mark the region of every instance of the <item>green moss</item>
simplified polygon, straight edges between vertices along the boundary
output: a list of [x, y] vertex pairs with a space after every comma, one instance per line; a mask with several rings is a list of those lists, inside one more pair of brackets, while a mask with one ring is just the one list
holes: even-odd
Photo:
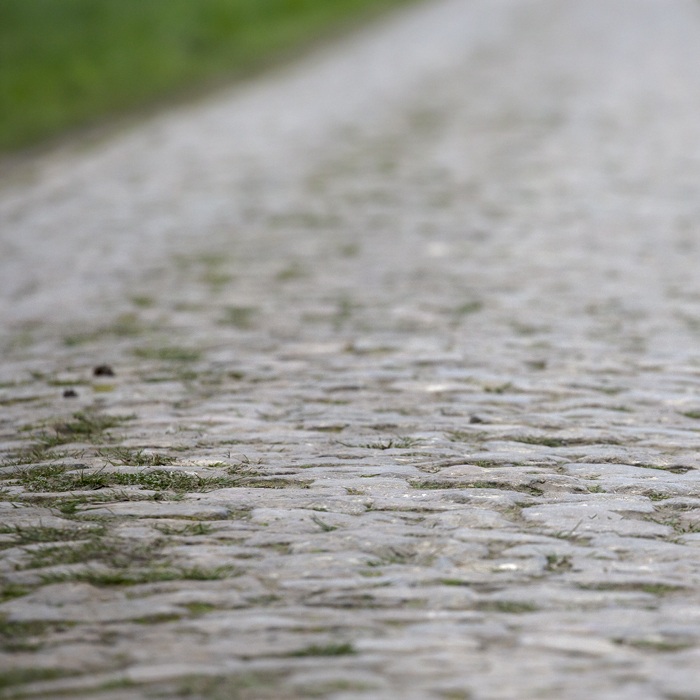
[[101, 587], [118, 586], [126, 586], [167, 581], [193, 580], [200, 581], [229, 579], [240, 574], [234, 567], [216, 567], [212, 569], [203, 569], [198, 567], [182, 569], [164, 564], [139, 568], [132, 566], [107, 571], [101, 570], [90, 570], [60, 574], [53, 574], [42, 576], [43, 583], [53, 583], [71, 581], [82, 582]]
[[33, 492], [59, 492], [97, 490], [119, 486], [135, 486], [154, 491], [163, 491], [179, 493], [202, 492], [236, 486], [249, 476], [249, 472], [233, 475], [224, 474], [205, 476], [177, 470], [146, 470], [135, 472], [107, 471], [103, 469], [97, 471], [79, 470], [68, 471], [65, 465], [60, 464], [56, 465], [51, 464], [33, 468], [19, 469], [13, 475], [18, 483]]
[[245, 478], [238, 481], [233, 485], [254, 488], [282, 489], [289, 488], [299, 488], [306, 489], [311, 488], [309, 484], [304, 482], [300, 482], [279, 478]]
[[282, 691], [278, 687], [283, 677], [283, 673], [269, 669], [263, 671], [242, 673], [230, 676], [193, 676], [183, 679], [179, 684], [176, 697], [189, 698], [200, 698], [208, 700], [267, 700], [291, 700], [299, 698], [298, 694]]
[[196, 601], [198, 602], [187, 603], [182, 606], [189, 610], [191, 614], [195, 616], [205, 614], [212, 611], [217, 607], [209, 603]]
[[567, 440], [554, 438], [530, 436], [519, 436], [511, 438], [511, 440], [522, 443], [536, 445], [551, 447], [559, 447], [566, 446], [570, 444]]
[[330, 644], [322, 646], [314, 644], [291, 653], [288, 655], [295, 657], [320, 656], [330, 656], [351, 655], [357, 653], [350, 642], [342, 643]]
[[116, 384], [96, 384], [92, 386], [93, 392], [98, 393], [109, 393], [113, 392], [116, 388]]
[[180, 570], [180, 579], [187, 580], [207, 581], [208, 580], [222, 580], [238, 576], [240, 572], [235, 567], [227, 566], [218, 566], [220, 567], [208, 568], [194, 567]]
[[569, 556], [562, 556], [554, 554], [551, 554], [546, 556], [547, 562], [547, 566], [545, 567], [548, 572], [559, 573], [571, 570], [573, 567]]
[[45, 526], [17, 526], [0, 526], [0, 532], [14, 535], [12, 546], [19, 546], [31, 544], [79, 540], [104, 535], [104, 528], [100, 526], [88, 526], [57, 528]]
[[131, 303], [140, 308], [150, 308], [155, 305], [155, 301], [152, 297], [145, 295], [136, 295], [131, 297]]
[[130, 540], [102, 537], [95, 537], [85, 542], [80, 542], [75, 545], [48, 546], [32, 551], [28, 561], [23, 568], [28, 569], [41, 568], [58, 565], [67, 565], [79, 563], [99, 563], [116, 570], [124, 570], [139, 566], [149, 566], [158, 559], [165, 542], [161, 540], [144, 543]]
[[101, 450], [98, 455], [105, 458], [109, 464], [115, 465], [134, 466], [144, 466], [148, 467], [165, 466], [171, 465], [175, 462], [175, 458], [159, 453], [147, 453], [142, 449], [139, 450], [121, 447], [117, 447], [109, 450]]
[[513, 441], [528, 444], [545, 446], [550, 447], [559, 447], [602, 444], [615, 445], [619, 444], [619, 441], [608, 438], [599, 439], [577, 438], [555, 438], [543, 436], [515, 436], [517, 437], [505, 438]]
[[407, 449], [414, 446], [419, 443], [419, 440], [408, 437], [400, 437], [396, 438], [393, 438], [383, 441], [372, 442], [358, 445], [344, 445], [350, 447], [360, 447], [366, 449], [388, 450], [389, 449]]
[[210, 534], [214, 530], [212, 526], [206, 523], [198, 522], [194, 523], [190, 523], [182, 527], [177, 527], [177, 528], [167, 524], [158, 524], [153, 527], [161, 533], [170, 536], [182, 536], [186, 537], [195, 536], [204, 536]]
[[497, 489], [520, 492], [535, 496], [541, 496], [543, 491], [535, 487], [524, 485], [518, 485], [499, 482], [477, 481], [470, 483], [466, 483], [462, 481], [444, 481], [439, 478], [428, 480], [420, 480], [412, 479], [408, 481], [409, 485], [413, 488], [422, 490], [445, 489]]
[[73, 333], [64, 337], [63, 341], [65, 345], [72, 347], [94, 342], [108, 336], [123, 337], [132, 337], [137, 336], [147, 331], [148, 327], [142, 324], [137, 315], [133, 313], [120, 314], [111, 324], [92, 330]]
[[49, 574], [41, 576], [44, 584], [68, 582], [75, 582], [88, 583], [97, 587], [126, 586], [167, 581], [181, 580], [183, 578], [177, 570], [166, 567], [155, 566], [150, 568], [140, 569], [129, 569], [110, 571], [91, 571], [73, 572], [62, 574]]
[[148, 625], [166, 623], [180, 620], [182, 616], [176, 613], [158, 613], [138, 618], [132, 619], [131, 622]]
[[246, 329], [251, 327], [253, 318], [257, 311], [254, 307], [229, 306], [224, 309], [224, 314], [220, 322], [225, 325], [230, 325], [242, 329]]
[[695, 468], [691, 467], [680, 465], [663, 466], [650, 464], [637, 464], [633, 466], [636, 466], [640, 468], [652, 469], [672, 472], [670, 473], [684, 474], [694, 469]]
[[499, 385], [487, 385], [482, 388], [487, 393], [503, 394], [513, 389], [513, 385], [510, 381]]
[[214, 293], [220, 292], [225, 285], [233, 281], [234, 277], [230, 274], [217, 270], [207, 270], [201, 278], [201, 281], [208, 285]]
[[630, 582], [628, 583], [623, 582], [619, 583], [603, 583], [587, 585], [580, 585], [579, 587], [587, 590], [610, 591], [639, 591], [660, 596], [686, 590], [685, 587], [660, 583]]
[[[57, 573], [51, 572], [42, 576], [43, 583], [52, 583], [70, 581], [79, 581], [98, 586], [123, 586], [162, 581], [187, 580], [221, 580], [236, 576], [240, 573], [234, 567], [224, 566], [210, 568], [173, 566], [163, 551], [168, 541], [163, 538], [145, 542], [138, 540], [99, 535], [85, 541], [57, 546], [49, 546], [32, 550], [22, 568], [39, 570], [59, 565], [81, 564], [94, 565], [81, 570]], [[192, 524], [193, 529], [200, 524]]]
[[0, 584], [0, 602], [2, 602], [21, 597], [28, 594], [32, 589], [26, 586], [20, 584], [6, 583]]
[[199, 351], [192, 349], [177, 347], [147, 348], [138, 348], [133, 351], [134, 355], [140, 358], [145, 359], [173, 362], [194, 362], [200, 359], [201, 355]]
[[528, 603], [513, 601], [488, 601], [480, 603], [477, 607], [479, 610], [515, 614], [522, 614], [536, 611], [537, 607], [535, 605]]
[[304, 278], [309, 275], [304, 267], [297, 261], [293, 261], [289, 265], [278, 272], [275, 277], [279, 282], [285, 282]]
[[312, 517], [313, 522], [317, 524], [321, 529], [322, 531], [326, 532], [330, 532], [334, 531], [338, 529], [336, 526], [332, 526], [324, 522], [316, 516]]
[[7, 652], [37, 651], [41, 646], [41, 638], [50, 632], [60, 632], [72, 627], [73, 623], [62, 622], [56, 623], [37, 620], [21, 621], [10, 621], [0, 615], [0, 650]]
[[0, 400], [0, 406], [13, 406], [21, 404], [30, 403], [37, 401], [42, 399], [44, 397], [38, 396], [31, 397], [19, 397], [4, 399]]
[[204, 477], [194, 474], [178, 471], [170, 471], [156, 470], [154, 471], [144, 471], [136, 473], [128, 473], [118, 472], [107, 475], [113, 484], [139, 486], [151, 490], [173, 491], [182, 493], [198, 491], [206, 491], [233, 486], [237, 483], [236, 479], [225, 475], [209, 477]]
[[0, 688], [7, 688], [12, 686], [34, 682], [52, 680], [78, 675], [78, 672], [65, 669], [53, 668], [46, 668], [26, 667], [24, 668], [17, 668], [0, 672]]
[[448, 440], [455, 442], [466, 442], [481, 441], [489, 437], [488, 435], [482, 431], [467, 432], [458, 430], [447, 432]]
[[56, 446], [73, 442], [89, 442], [93, 443], [100, 442], [107, 438], [110, 430], [136, 417], [132, 415], [126, 416], [113, 416], [101, 414], [94, 411], [75, 412], [68, 421], [54, 421], [49, 424], [49, 430], [41, 429], [33, 432], [32, 436], [37, 443], [31, 450], [36, 458], [40, 458], [44, 452]]
[[634, 639], [630, 640], [613, 640], [619, 644], [624, 644], [638, 649], [664, 653], [672, 653], [692, 648], [696, 645], [694, 641], [687, 640], [659, 639]]
[[463, 304], [454, 311], [456, 315], [462, 316], [470, 314], [475, 313], [483, 309], [483, 302], [479, 301], [471, 301]]

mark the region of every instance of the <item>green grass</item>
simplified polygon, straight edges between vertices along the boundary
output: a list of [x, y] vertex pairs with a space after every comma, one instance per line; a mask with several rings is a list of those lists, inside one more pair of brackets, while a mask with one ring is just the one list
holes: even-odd
[[504, 439], [526, 444], [537, 445], [551, 447], [561, 447], [602, 444], [609, 445], [615, 445], [620, 444], [619, 441], [609, 438], [594, 439], [582, 438], [554, 438], [542, 436], [516, 436]]
[[232, 326], [242, 329], [249, 329], [252, 325], [252, 319], [256, 313], [257, 309], [253, 307], [229, 306], [224, 309], [224, 316], [219, 323]]
[[537, 607], [531, 603], [512, 601], [504, 601], [498, 600], [496, 601], [485, 601], [477, 605], [477, 609], [486, 612], [497, 612], [511, 614], [522, 614], [537, 611]]
[[332, 643], [324, 646], [316, 645], [311, 645], [305, 648], [290, 653], [290, 656], [296, 657], [317, 656], [330, 656], [351, 655], [356, 653], [351, 643]]
[[4, 602], [16, 598], [22, 597], [31, 592], [30, 588], [21, 584], [5, 583], [0, 586], [0, 602]]
[[190, 523], [182, 527], [175, 527], [166, 523], [154, 525], [155, 529], [165, 535], [172, 536], [180, 536], [187, 537], [208, 535], [212, 532], [213, 527], [206, 523], [198, 522], [196, 523]]
[[[185, 580], [221, 580], [240, 574], [234, 567], [224, 566], [210, 568], [173, 566], [163, 552], [168, 540], [162, 539], [147, 542], [104, 535], [102, 530], [95, 529], [91, 533], [83, 529], [85, 540], [74, 543], [57, 544], [31, 550], [20, 568], [26, 570], [38, 570], [59, 565], [82, 564], [103, 565], [99, 568], [91, 567], [83, 570], [63, 572], [48, 572], [41, 577], [44, 583], [71, 581], [87, 582], [99, 586], [119, 586], [162, 581]], [[2, 597], [9, 598], [24, 595], [27, 591], [10, 588]]]
[[[33, 432], [32, 436], [37, 442], [23, 454], [18, 454], [16, 463], [29, 463], [47, 458], [46, 451], [60, 445], [76, 442], [101, 442], [110, 437], [108, 431], [134, 418], [136, 416], [117, 416], [101, 415], [92, 411], [75, 412], [69, 421], [56, 421], [51, 423], [48, 430], [42, 429], [37, 432]], [[32, 426], [25, 429], [31, 431]]]
[[201, 358], [201, 354], [199, 351], [185, 348], [175, 347], [164, 347], [160, 348], [138, 348], [133, 351], [134, 355], [142, 359], [172, 362], [194, 362]]
[[408, 437], [399, 437], [386, 440], [360, 444], [352, 444], [343, 442], [339, 442], [341, 445], [352, 448], [374, 449], [378, 450], [399, 449], [407, 449], [416, 445], [420, 441], [416, 439]]
[[285, 674], [280, 671], [265, 669], [261, 671], [247, 672], [231, 676], [191, 676], [182, 680], [178, 685], [175, 697], [182, 698], [205, 698], [209, 700], [248, 700], [252, 698], [287, 700], [291, 697], [300, 697], [295, 693], [291, 695], [279, 689], [279, 685]]
[[203, 476], [182, 471], [157, 470], [133, 472], [107, 471], [103, 469], [96, 471], [78, 470], [68, 471], [64, 465], [52, 464], [33, 468], [19, 468], [13, 475], [14, 481], [32, 492], [57, 492], [96, 490], [117, 486], [134, 486], [155, 491], [170, 491], [178, 493], [201, 492], [237, 486], [252, 473], [247, 471], [238, 473]]
[[5, 688], [16, 685], [33, 682], [59, 679], [79, 674], [78, 672], [55, 668], [31, 668], [16, 668], [0, 672], [0, 688]]
[[39, 549], [35, 549], [30, 552], [28, 559], [22, 568], [27, 569], [35, 569], [60, 565], [65, 565], [81, 563], [101, 563], [113, 570], [122, 570], [134, 567], [143, 567], [152, 565], [156, 562], [165, 543], [165, 540], [157, 540], [153, 542], [143, 543], [125, 539], [108, 538], [98, 536], [86, 541], [80, 542], [73, 546], [67, 545], [49, 546]]
[[[0, 651], [7, 652], [17, 652], [38, 651], [43, 645], [41, 638], [48, 633], [65, 631], [73, 625], [69, 622], [49, 622], [37, 620], [17, 621], [10, 621], [0, 614]], [[12, 685], [11, 679], [15, 678], [17, 682], [29, 682], [33, 680], [49, 680], [39, 678], [23, 677], [20, 670], [20, 677], [11, 675], [14, 671], [7, 668], [4, 672], [0, 672], [0, 689]]]
[[684, 586], [659, 583], [650, 583], [636, 582], [622, 583], [605, 583], [586, 585], [580, 583], [579, 588], [586, 590], [609, 591], [640, 591], [654, 595], [661, 596], [686, 590]]
[[0, 533], [13, 535], [15, 540], [8, 546], [18, 546], [45, 543], [73, 541], [103, 535], [105, 530], [100, 526], [86, 525], [73, 528], [57, 528], [46, 526], [16, 526], [0, 526]]
[[110, 465], [139, 466], [151, 467], [160, 466], [167, 466], [175, 463], [175, 458], [170, 456], [159, 453], [144, 453], [144, 449], [136, 450], [122, 447], [118, 447], [110, 450], [101, 450], [98, 454], [106, 460]]
[[569, 556], [562, 556], [554, 554], [550, 554], [546, 556], [547, 562], [546, 571], [555, 573], [559, 573], [571, 570], [573, 567]]
[[194, 86], [211, 85], [250, 75], [273, 62], [294, 54], [311, 42], [336, 32], [346, 25], [411, 0], [1, 0], [0, 5], [0, 151], [16, 149], [76, 127], [98, 122], [107, 116], [190, 92]]
[[151, 566], [135, 567], [126, 566], [109, 570], [87, 570], [67, 573], [49, 574], [41, 577], [44, 584], [68, 582], [77, 582], [88, 583], [97, 587], [122, 586], [130, 586], [149, 583], [190, 580], [204, 581], [209, 580], [220, 580], [236, 576], [239, 572], [231, 567], [216, 567], [212, 569], [203, 569], [197, 568], [183, 569], [173, 568], [169, 566], [156, 564]]

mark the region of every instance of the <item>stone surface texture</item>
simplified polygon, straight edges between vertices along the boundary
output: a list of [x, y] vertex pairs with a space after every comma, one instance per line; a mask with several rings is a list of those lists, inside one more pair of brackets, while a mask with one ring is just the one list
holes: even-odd
[[700, 4], [694, 0], [448, 0], [415, 6], [293, 65], [199, 103], [156, 117], [104, 140], [43, 155], [5, 177], [0, 190], [0, 578], [0, 697], [390, 700], [698, 700], [700, 691]]

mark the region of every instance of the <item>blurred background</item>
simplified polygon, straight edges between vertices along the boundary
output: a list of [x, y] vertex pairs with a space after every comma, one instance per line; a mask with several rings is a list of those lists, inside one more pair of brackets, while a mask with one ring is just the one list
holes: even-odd
[[247, 77], [267, 66], [295, 56], [311, 43], [330, 38], [393, 7], [416, 0], [0, 0], [0, 155], [53, 139], [73, 130], [105, 123], [109, 119], [189, 97], [231, 80]]

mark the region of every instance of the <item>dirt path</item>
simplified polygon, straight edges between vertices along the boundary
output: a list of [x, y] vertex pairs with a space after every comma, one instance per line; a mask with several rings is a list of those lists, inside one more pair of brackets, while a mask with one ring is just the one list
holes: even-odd
[[[30, 179], [0, 190], [0, 313], [4, 361], [0, 367], [0, 432], [4, 457], [1, 521], [0, 683], [8, 697], [188, 698], [380, 700], [626, 699], [692, 700], [700, 697], [700, 7], [692, 0], [453, 0], [418, 7], [305, 62], [201, 105], [171, 113], [82, 153], [57, 154], [38, 164]], [[92, 374], [104, 362], [116, 373]]]

